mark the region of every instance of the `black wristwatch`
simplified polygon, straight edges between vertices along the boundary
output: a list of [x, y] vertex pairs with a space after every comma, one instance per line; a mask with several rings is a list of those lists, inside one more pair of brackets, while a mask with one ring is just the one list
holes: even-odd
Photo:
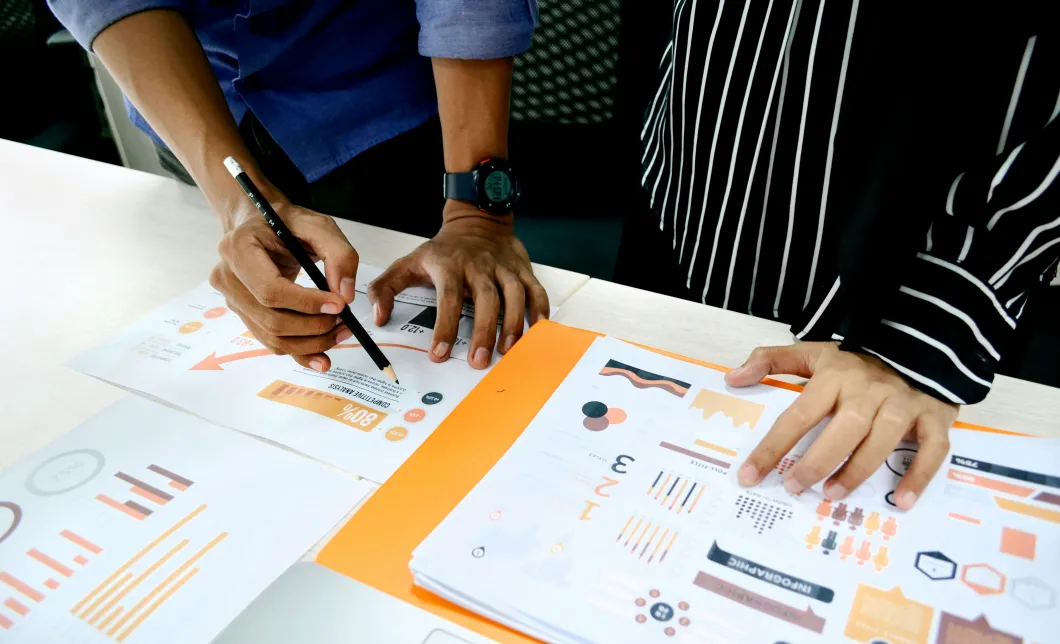
[[509, 212], [520, 197], [520, 185], [510, 165], [506, 160], [498, 158], [489, 158], [482, 161], [472, 172], [458, 173], [448, 173], [444, 175], [443, 195], [447, 199], [455, 199], [471, 202], [483, 211], [492, 214], [504, 214]]

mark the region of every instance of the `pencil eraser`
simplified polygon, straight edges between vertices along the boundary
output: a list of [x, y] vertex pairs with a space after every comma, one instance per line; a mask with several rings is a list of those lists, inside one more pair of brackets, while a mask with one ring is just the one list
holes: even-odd
[[224, 164], [232, 176], [235, 177], [243, 172], [243, 170], [238, 162], [235, 158], [230, 156], [224, 160]]

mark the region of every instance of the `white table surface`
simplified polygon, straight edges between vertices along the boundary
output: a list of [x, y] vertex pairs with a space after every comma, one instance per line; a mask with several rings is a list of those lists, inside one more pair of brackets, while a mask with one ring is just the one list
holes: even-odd
[[[0, 471], [47, 444], [127, 394], [121, 390], [64, 367], [65, 362], [160, 305], [206, 280], [217, 259], [216, 246], [221, 226], [197, 189], [158, 176], [0, 140], [0, 224], [5, 236], [0, 268], [3, 281], [0, 303]], [[384, 267], [424, 241], [417, 237], [342, 220], [338, 223], [359, 252], [361, 263]], [[585, 275], [537, 265], [534, 270], [548, 292], [553, 306], [559, 306], [588, 279]]]

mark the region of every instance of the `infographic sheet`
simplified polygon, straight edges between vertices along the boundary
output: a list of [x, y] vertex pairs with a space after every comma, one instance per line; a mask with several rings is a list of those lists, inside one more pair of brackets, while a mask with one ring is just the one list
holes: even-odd
[[901, 512], [892, 504], [895, 486], [917, 452], [916, 444], [901, 443], [877, 472], [846, 499], [833, 502], [823, 496], [820, 484], [792, 497], [780, 477], [799, 460], [821, 428], [810, 432], [756, 488], [742, 488], [735, 479], [740, 463], [798, 393], [765, 384], [737, 390], [726, 387], [720, 372], [605, 338], [596, 340], [507, 453], [418, 548], [410, 565], [417, 585], [529, 635], [553, 642], [798, 642], [832, 641], [963, 644], [1056, 641], [1060, 628], [1057, 594], [1060, 548], [1060, 442], [953, 429], [947, 461], [912, 511]]
[[[375, 482], [384, 482], [416, 449], [484, 375], [459, 358], [435, 365], [427, 356], [437, 310], [431, 289], [414, 289], [400, 296], [391, 322], [379, 329], [373, 325], [364, 282], [351, 308], [392, 363], [401, 384], [388, 381], [353, 337], [329, 351], [333, 367], [325, 374], [301, 367], [288, 356], [275, 356], [255, 339], [236, 314], [229, 310], [222, 294], [205, 282], [75, 359], [71, 367], [228, 427], [261, 436]], [[470, 327], [462, 323], [458, 355], [466, 356]], [[361, 267], [362, 280], [378, 273], [378, 269]]]
[[93, 418], [0, 476], [0, 643], [41, 643], [102, 644], [117, 642], [161, 644], [210, 641], [288, 567], [296, 562], [372, 489], [372, 485], [305, 458], [141, 398], [128, 398]]

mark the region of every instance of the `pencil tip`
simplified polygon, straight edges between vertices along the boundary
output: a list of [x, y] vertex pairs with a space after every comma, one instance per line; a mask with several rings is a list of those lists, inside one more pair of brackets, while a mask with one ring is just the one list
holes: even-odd
[[392, 365], [389, 365], [383, 369], [384, 374], [392, 381], [396, 384], [400, 384], [399, 383], [398, 379]]

